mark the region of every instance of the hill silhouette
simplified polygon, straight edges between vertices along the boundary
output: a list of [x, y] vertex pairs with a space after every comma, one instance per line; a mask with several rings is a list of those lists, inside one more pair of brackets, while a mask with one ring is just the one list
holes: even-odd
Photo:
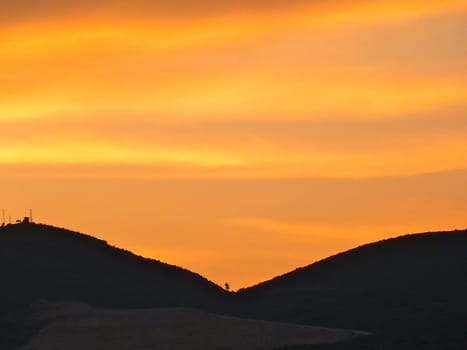
[[318, 348], [328, 349], [467, 349], [467, 230], [457, 231], [408, 235], [362, 246], [307, 266], [244, 290], [239, 291], [236, 310], [244, 316], [349, 329], [362, 329], [375, 333], [372, 338], [358, 340], [353, 343]]
[[80, 233], [45, 225], [25, 223], [0, 227], [0, 350], [17, 349], [20, 343], [26, 341], [34, 330], [29, 322], [31, 315], [30, 305], [37, 300], [83, 302], [92, 306], [116, 309], [127, 308], [152, 308], [173, 306], [196, 307], [203, 310], [242, 317], [334, 328], [363, 330], [372, 332], [373, 336], [355, 340], [350, 343], [297, 349], [436, 349], [451, 350], [464, 349], [467, 341], [467, 230], [409, 235], [365, 245], [331, 257], [235, 293], [228, 293], [199, 275], [175, 266], [137, 256], [127, 251], [110, 246], [104, 241]]
[[218, 286], [197, 274], [175, 266], [137, 256], [127, 251], [110, 246], [104, 241], [79, 233], [46, 225], [22, 223], [0, 227], [0, 274], [1, 278], [0, 299], [0, 349], [7, 349], [26, 337], [28, 330], [25, 325], [19, 325], [29, 316], [29, 307], [34, 301], [42, 299], [50, 301], [70, 300], [84, 302], [94, 306], [114, 308], [139, 308], [167, 306], [193, 306], [208, 309], [223, 299], [226, 293]]

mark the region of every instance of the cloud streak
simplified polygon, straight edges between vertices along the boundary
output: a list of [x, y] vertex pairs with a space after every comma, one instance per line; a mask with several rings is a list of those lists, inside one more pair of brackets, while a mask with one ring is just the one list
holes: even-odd
[[408, 1], [380, 1], [376, 2], [365, 0], [342, 1], [336, 0], [329, 1], [319, 0], [291, 0], [286, 2], [279, 0], [239, 0], [234, 2], [225, 0], [174, 0], [170, 1], [160, 0], [135, 0], [130, 2], [123, 0], [81, 0], [70, 2], [66, 2], [58, 0], [17, 0], [0, 2], [0, 20], [9, 22], [13, 21], [23, 21], [33, 18], [53, 19], [60, 20], [64, 18], [81, 17], [92, 17], [98, 14], [102, 16], [106, 14], [119, 17], [160, 18], [171, 20], [186, 20], [217, 16], [224, 17], [234, 17], [255, 15], [259, 17], [268, 17], [279, 12], [296, 11], [302, 12], [307, 11], [313, 14], [334, 13], [334, 17], [347, 18], [344, 12], [350, 13], [360, 21], [366, 17], [365, 9], [376, 15], [392, 18], [405, 18], [411, 16], [427, 15], [438, 12], [446, 12], [466, 8], [465, 2], [458, 0], [449, 0], [442, 3], [433, 0], [425, 1], [414, 0]]

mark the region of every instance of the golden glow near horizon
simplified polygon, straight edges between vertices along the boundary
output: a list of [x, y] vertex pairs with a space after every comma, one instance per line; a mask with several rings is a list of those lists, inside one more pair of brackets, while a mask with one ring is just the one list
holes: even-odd
[[[446, 206], [442, 179], [467, 169], [467, 25], [467, 3], [463, 1], [246, 1], [228, 2], [205, 0], [194, 6], [188, 1], [79, 1], [58, 6], [57, 2], [25, 0], [24, 4], [0, 3], [0, 178], [6, 181], [1, 189], [8, 206], [16, 208], [41, 204], [55, 221], [83, 230], [107, 232], [109, 240], [162, 260], [183, 264], [221, 283], [224, 277], [240, 287], [357, 244], [398, 233], [456, 227], [465, 223], [461, 219], [467, 204], [453, 194], [455, 204]], [[55, 194], [49, 202], [40, 200], [46, 191], [57, 191], [54, 186], [72, 181], [82, 191], [75, 194], [81, 203], [87, 186], [103, 180], [121, 181], [121, 193], [107, 204], [102, 225], [67, 215], [61, 209], [65, 197]], [[283, 199], [280, 181], [289, 184], [287, 198], [296, 198], [298, 205], [311, 205], [301, 194], [307, 186], [295, 188], [294, 182], [319, 180], [348, 181], [354, 201], [379, 206], [384, 213], [376, 223], [361, 215], [356, 223], [345, 214], [351, 201], [337, 201], [343, 195], [326, 182], [327, 192], [308, 193], [318, 202], [335, 201], [333, 207], [318, 207], [297, 219], [295, 205], [276, 210]], [[143, 190], [138, 200], [130, 191], [142, 181], [149, 186], [177, 180], [180, 188], [158, 194], [166, 218], [185, 217], [186, 225], [156, 218], [139, 224], [140, 236], [121, 239], [125, 224], [111, 221], [117, 202], [133, 212], [148, 204]], [[438, 175], [431, 190], [414, 181], [416, 195], [396, 189], [400, 210], [390, 211], [383, 198], [371, 199], [372, 181], [404, 181], [430, 172]], [[280, 182], [258, 195], [250, 211], [241, 210], [250, 199], [234, 194], [217, 205], [204, 202], [215, 194], [198, 193], [199, 183], [211, 183], [205, 190], [227, 194], [233, 182], [237, 186], [260, 180]], [[315, 220], [324, 209], [334, 212], [336, 222], [319, 223]], [[418, 208], [412, 223], [404, 218], [407, 202]], [[35, 184], [44, 186], [43, 192], [29, 195], [18, 190]], [[206, 207], [193, 223], [187, 216], [197, 206]], [[456, 186], [466, 187], [466, 175], [455, 176]], [[257, 243], [269, 235], [274, 238], [263, 248]], [[237, 248], [236, 253], [223, 251], [226, 242]], [[222, 257], [238, 261], [237, 272]], [[179, 212], [173, 198], [179, 198], [184, 212]], [[95, 187], [92, 196], [109, 196]], [[270, 259], [270, 269], [258, 260]], [[257, 271], [245, 267], [258, 262]], [[295, 250], [297, 239], [305, 246]], [[239, 239], [232, 243], [234, 231]]]

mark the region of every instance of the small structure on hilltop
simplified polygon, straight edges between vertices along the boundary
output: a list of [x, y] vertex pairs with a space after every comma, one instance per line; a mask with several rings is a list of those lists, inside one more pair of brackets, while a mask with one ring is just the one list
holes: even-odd
[[[15, 223], [18, 224], [33, 224], [32, 209], [30, 209], [29, 214], [29, 216], [25, 216], [21, 219], [19, 219], [15, 220]], [[1, 225], [2, 227], [7, 225], [5, 221], [5, 211], [3, 208], [2, 213], [2, 215], [3, 221]], [[11, 224], [11, 216], [9, 216], [9, 224]]]
[[16, 222], [18, 224], [30, 224], [31, 222], [30, 218], [29, 217], [25, 217], [21, 220], [22, 219], [17, 219]]

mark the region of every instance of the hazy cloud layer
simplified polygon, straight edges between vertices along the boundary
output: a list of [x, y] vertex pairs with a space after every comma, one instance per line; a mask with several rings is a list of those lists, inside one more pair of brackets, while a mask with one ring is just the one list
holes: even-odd
[[0, 21], [8, 22], [23, 21], [30, 19], [47, 19], [61, 20], [73, 17], [91, 18], [97, 14], [139, 18], [161, 18], [169, 20], [200, 19], [204, 17], [221, 16], [228, 16], [228, 17], [257, 15], [266, 17], [272, 13], [283, 11], [289, 9], [306, 9], [319, 14], [322, 10], [329, 11], [335, 11], [339, 15], [344, 11], [350, 9], [355, 5], [369, 6], [371, 10], [375, 9], [379, 12], [392, 11], [399, 12], [405, 8], [419, 9], [423, 13], [440, 12], [448, 12], [452, 9], [466, 9], [465, 3], [460, 0], [449, 0], [442, 3], [433, 0], [425, 1], [414, 0], [410, 1], [381, 1], [377, 3], [373, 1], [363, 0], [344, 1], [340, 0], [239, 0], [235, 1], [225, 0], [135, 0], [131, 1], [125, 0], [83, 0], [73, 1], [51, 0], [17, 0], [13, 1], [1, 1], [0, 6]]
[[[137, 0], [130, 1], [124, 0], [80, 0], [74, 1], [52, 0], [16, 0], [14, 1], [2, 1], [0, 4], [0, 18], [7, 20], [18, 19], [32, 17], [44, 17], [66, 15], [86, 15], [95, 11], [112, 13], [112, 11], [121, 12], [125, 10], [132, 10], [141, 15], [149, 15], [175, 17], [201, 17], [212, 14], [233, 13], [240, 13], [247, 14], [259, 11], [265, 13], [271, 10], [278, 10], [289, 7], [303, 4], [326, 3], [330, 3], [320, 0], [292, 0], [288, 1], [278, 0], [239, 0], [235, 1], [225, 0]], [[339, 1], [333, 1], [335, 4]]]
[[229, 120], [213, 122], [164, 123], [156, 120], [132, 118], [97, 120], [61, 119], [41, 121], [0, 121], [0, 129], [4, 132], [0, 142], [7, 143], [16, 140], [40, 141], [49, 139], [62, 135], [72, 135], [77, 134], [101, 139], [141, 142], [145, 144], [160, 141], [176, 144], [184, 144], [196, 147], [202, 145], [216, 145], [235, 148], [242, 144], [246, 143], [253, 147], [256, 140], [285, 147], [289, 146], [312, 147], [332, 149], [376, 150], [380, 147], [387, 148], [395, 147], [400, 142], [428, 138], [435, 136], [458, 136], [467, 137], [467, 105], [460, 105], [435, 111], [407, 116], [403, 118], [375, 119], [354, 118], [334, 116], [333, 118], [324, 116], [315, 121], [299, 120], [280, 120], [276, 121], [254, 120]]

